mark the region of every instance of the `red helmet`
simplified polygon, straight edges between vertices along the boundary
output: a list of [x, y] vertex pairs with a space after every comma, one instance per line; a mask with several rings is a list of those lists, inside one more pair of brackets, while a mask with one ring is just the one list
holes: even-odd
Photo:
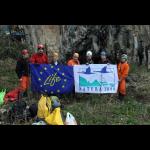
[[44, 47], [44, 45], [42, 44], [40, 44], [36, 47], [39, 49], [43, 49]]
[[22, 52], [22, 55], [28, 54], [30, 52], [26, 49], [25, 49], [23, 50], [22, 50], [21, 54]]

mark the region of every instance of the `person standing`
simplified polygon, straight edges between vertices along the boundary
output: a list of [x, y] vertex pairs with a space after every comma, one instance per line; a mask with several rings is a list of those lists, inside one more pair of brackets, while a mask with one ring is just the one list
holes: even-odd
[[[30, 63], [35, 64], [39, 64], [37, 65], [44, 64], [48, 64], [49, 62], [48, 61], [48, 57], [44, 52], [44, 45], [43, 44], [39, 44], [37, 47], [38, 48], [38, 52], [32, 55], [30, 59]], [[35, 92], [34, 94], [36, 99], [40, 99], [41, 94], [39, 92]]]
[[138, 52], [139, 62], [139, 66], [141, 66], [143, 61], [144, 55], [144, 50], [143, 41], [141, 40], [139, 45]]
[[93, 64], [94, 64], [93, 60], [92, 59], [93, 53], [91, 51], [87, 51], [86, 56], [86, 65]]
[[48, 58], [46, 54], [44, 52], [44, 45], [40, 44], [36, 47], [38, 48], [38, 52], [32, 55], [30, 59], [30, 62], [33, 64], [48, 64]]
[[[78, 53], [74, 53], [72, 59], [68, 61], [67, 65], [70, 66], [80, 65], [79, 58], [79, 54]], [[72, 98], [78, 99], [76, 94], [75, 91], [75, 87], [74, 85], [74, 90], [72, 92]]]
[[61, 65], [62, 64], [59, 59], [59, 54], [57, 52], [53, 52], [52, 57], [52, 61], [49, 63], [56, 66], [57, 65]]
[[79, 54], [77, 53], [75, 53], [74, 52], [73, 57], [72, 59], [68, 61], [67, 65], [69, 66], [80, 65], [79, 58]]
[[127, 62], [127, 56], [128, 55], [124, 54], [121, 56], [121, 60], [117, 67], [118, 71], [119, 83], [118, 89], [119, 95], [119, 99], [121, 102], [124, 98], [126, 94], [126, 78], [128, 77], [129, 69], [129, 64]]
[[150, 44], [146, 46], [145, 49], [146, 62], [145, 65], [148, 66], [148, 52], [150, 49]]
[[110, 62], [107, 56], [107, 53], [104, 51], [103, 50], [100, 54], [100, 57], [99, 64], [109, 64]]
[[25, 50], [22, 50], [21, 55], [22, 53], [21, 59], [20, 57], [17, 61], [16, 68], [15, 70], [20, 82], [20, 86], [19, 86], [21, 90], [22, 93], [23, 91], [23, 96], [27, 97], [25, 96], [27, 96], [27, 91], [29, 87], [29, 51], [27, 49], [23, 49]]

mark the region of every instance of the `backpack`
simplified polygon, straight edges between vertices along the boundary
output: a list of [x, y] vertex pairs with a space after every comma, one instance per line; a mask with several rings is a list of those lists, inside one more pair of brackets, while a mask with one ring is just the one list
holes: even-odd
[[[30, 115], [28, 111], [27, 113], [26, 111], [26, 107], [27, 105], [25, 101], [16, 101], [9, 109], [8, 116], [10, 123], [14, 123], [12, 122], [19, 120], [23, 120], [28, 119], [26, 118]], [[26, 112], [26, 114], [24, 113]]]
[[33, 118], [37, 116], [38, 107], [37, 104], [33, 104], [29, 107], [30, 117]]
[[4, 91], [3, 89], [0, 93], [0, 106], [3, 105], [4, 101], [4, 97], [6, 93], [6, 88]]

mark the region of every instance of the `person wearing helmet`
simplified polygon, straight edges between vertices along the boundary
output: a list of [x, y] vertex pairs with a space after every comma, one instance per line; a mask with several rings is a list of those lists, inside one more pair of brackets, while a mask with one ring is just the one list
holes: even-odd
[[129, 64], [127, 62], [127, 58], [128, 58], [126, 54], [122, 54], [124, 55], [121, 55], [121, 60], [117, 67], [118, 69], [119, 84], [118, 88], [119, 96], [119, 100], [123, 101], [121, 100], [123, 100], [125, 95], [126, 95], [126, 78], [128, 77], [129, 69]]
[[22, 50], [21, 55], [21, 59], [20, 57], [17, 61], [16, 68], [15, 70], [20, 82], [20, 86], [19, 86], [21, 91], [23, 94], [23, 96], [27, 96], [27, 90], [29, 86], [29, 51], [27, 49], [23, 49], [25, 50]]
[[109, 64], [110, 62], [107, 56], [107, 55], [106, 51], [101, 51], [100, 56], [99, 64]]
[[86, 64], [88, 65], [89, 64], [93, 64], [94, 63], [92, 59], [93, 53], [91, 51], [87, 51], [86, 56]]
[[68, 61], [67, 65], [69, 66], [80, 65], [79, 58], [79, 54], [77, 53], [75, 53], [74, 52], [73, 57], [72, 59]]
[[40, 44], [36, 47], [38, 48], [38, 52], [32, 55], [31, 59], [30, 57], [30, 62], [34, 64], [48, 64], [48, 58], [46, 54], [44, 52], [44, 45]]
[[[70, 59], [67, 63], [68, 66], [71, 66], [80, 65], [79, 57], [79, 53], [74, 52], [73, 55], [72, 59]], [[74, 85], [74, 89], [72, 93], [74, 98], [75, 97], [76, 97], [75, 91], [75, 87]]]

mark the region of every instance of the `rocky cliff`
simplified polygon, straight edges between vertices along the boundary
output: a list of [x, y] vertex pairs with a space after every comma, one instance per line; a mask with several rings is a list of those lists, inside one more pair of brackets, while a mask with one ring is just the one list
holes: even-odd
[[137, 57], [136, 58], [138, 45], [140, 40], [143, 40], [143, 44], [146, 48], [150, 43], [150, 25], [22, 25], [27, 35], [27, 42], [36, 52], [36, 47], [37, 43], [40, 43], [47, 44], [49, 53], [53, 51], [59, 51], [63, 57], [65, 53], [72, 52], [73, 50], [78, 51], [82, 54], [84, 54], [86, 50], [91, 50], [95, 52], [95, 53], [100, 49], [106, 48], [111, 53], [117, 52], [122, 48], [127, 51], [129, 55], [130, 61], [136, 61]]

